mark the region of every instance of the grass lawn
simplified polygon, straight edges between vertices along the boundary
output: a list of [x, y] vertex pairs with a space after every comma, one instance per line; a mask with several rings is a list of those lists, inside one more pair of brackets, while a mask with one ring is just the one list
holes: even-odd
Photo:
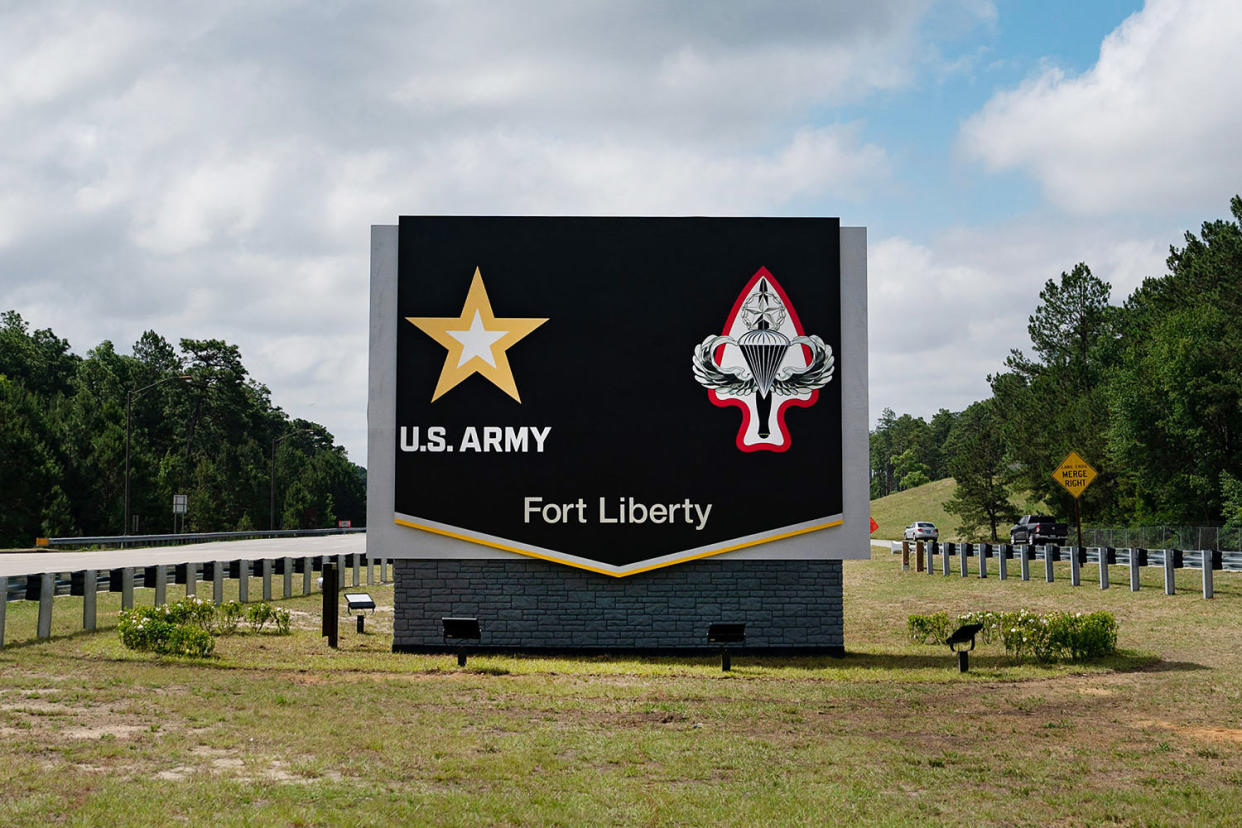
[[[573, 825], [1002, 824], [1007, 825], [1238, 824], [1242, 801], [1242, 575], [1220, 574], [1213, 602], [1197, 596], [1195, 572], [1179, 572], [1179, 595], [1164, 596], [1157, 571], [1146, 572], [1143, 592], [1027, 581], [902, 573], [897, 557], [878, 549], [871, 561], [846, 562], [846, 659], [761, 659], [735, 653], [732, 673], [723, 674], [716, 659], [581, 659], [471, 657], [465, 670], [452, 657], [391, 654], [391, 587], [370, 588], [383, 606], [360, 637], [343, 617], [340, 651], [331, 652], [317, 632], [319, 596], [279, 601], [296, 614], [291, 637], [247, 634], [220, 638], [214, 658], [202, 663], [127, 652], [113, 630], [72, 634], [80, 619], [80, 599], [56, 598], [57, 638], [34, 643], [34, 603], [9, 604], [7, 647], [0, 651], [0, 825]], [[912, 645], [903, 636], [909, 612], [1020, 609], [1116, 612], [1126, 653], [1104, 664], [1012, 666], [998, 646], [975, 649], [971, 674], [959, 675], [947, 648]], [[116, 596], [100, 594], [101, 608], [115, 609]]]

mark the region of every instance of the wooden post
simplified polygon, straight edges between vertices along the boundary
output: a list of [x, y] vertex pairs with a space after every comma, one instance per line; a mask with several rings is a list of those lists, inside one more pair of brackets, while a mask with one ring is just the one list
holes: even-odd
[[1013, 548], [1007, 544], [999, 544], [997, 548], [998, 566], [998, 571], [999, 579], [1003, 581], [1008, 578], [1007, 563]]
[[1069, 548], [1071, 567], [1071, 585], [1076, 587], [1081, 585], [1080, 572], [1080, 561], [1081, 547], [1076, 546]]
[[902, 567], [903, 571], [908, 571], [910, 562], [910, 545], [908, 540], [903, 539], [902, 544]]
[[1026, 581], [1030, 579], [1029, 563], [1031, 546], [1027, 543], [1019, 547], [1020, 574], [1021, 580]]
[[269, 603], [272, 599], [272, 577], [273, 561], [270, 559], [263, 559], [261, 563], [262, 579], [262, 600]]
[[951, 556], [950, 551], [950, 544], [947, 543], [942, 546], [942, 568], [944, 577], [950, 575], [950, 560]]
[[302, 558], [303, 570], [303, 595], [310, 595], [313, 590], [313, 567], [311, 558]]
[[213, 573], [213, 603], [218, 606], [223, 603], [224, 586], [223, 581], [223, 569], [224, 563], [221, 561], [216, 561], [212, 563]]
[[1053, 565], [1055, 557], [1055, 546], [1050, 544], [1045, 544], [1043, 547], [1044, 565], [1046, 582], [1050, 583], [1054, 582], [1054, 569]]
[[40, 577], [40, 583], [39, 604], [37, 622], [37, 638], [42, 639], [51, 638], [52, 608], [55, 584], [55, 573], [43, 573]]
[[291, 557], [283, 557], [283, 598], [292, 598], [292, 573], [293, 566]]
[[186, 571], [186, 576], [185, 593], [187, 597], [192, 596], [196, 596], [197, 588], [197, 564], [193, 563], [185, 563]]
[[134, 597], [134, 569], [131, 567], [126, 567], [122, 569], [122, 588], [121, 592], [122, 602], [122, 609], [132, 609]]
[[366, 583], [368, 586], [373, 585], [374, 581], [373, 561], [369, 554], [366, 557]]
[[982, 544], [977, 544], [975, 548], [979, 564], [979, 578], [983, 579], [987, 579], [987, 560], [992, 552], [992, 546], [987, 542]]
[[159, 606], [167, 603], [167, 570], [165, 565], [157, 565], [155, 568], [155, 584], [154, 605]]
[[238, 570], [239, 580], [238, 585], [239, 603], [248, 603], [249, 597], [248, 591], [250, 574], [250, 561], [241, 559], [238, 563]]
[[360, 584], [360, 566], [359, 555], [356, 553], [352, 555], [352, 586], [357, 588]]
[[1202, 557], [1202, 587], [1204, 599], [1212, 599], [1214, 596], [1213, 579], [1214, 553], [1211, 549], [1200, 550]]
[[1129, 548], [1130, 584], [1130, 590], [1137, 592], [1140, 588], [1140, 575], [1141, 555], [1142, 550], [1138, 548]]
[[960, 560], [960, 575], [964, 578], [968, 576], [968, 561], [971, 544], [965, 543], [958, 543], [956, 547]]
[[1100, 568], [1099, 581], [1101, 590], [1106, 590], [1110, 588], [1109, 579], [1109, 567], [1111, 554], [1114, 550], [1110, 547], [1098, 547], [1099, 555], [1099, 564]]
[[91, 631], [95, 630], [97, 626], [97, 592], [98, 586], [97, 571], [93, 569], [86, 569], [83, 574], [83, 629]]
[[1176, 591], [1175, 582], [1175, 567], [1177, 550], [1165, 548], [1163, 551], [1164, 588], [1167, 595], [1174, 595]]

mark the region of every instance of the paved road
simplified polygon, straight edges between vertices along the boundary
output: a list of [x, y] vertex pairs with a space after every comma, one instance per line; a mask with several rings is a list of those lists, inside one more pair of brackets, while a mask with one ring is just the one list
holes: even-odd
[[82, 552], [59, 552], [15, 553], [0, 555], [0, 577], [76, 571], [91, 568], [98, 570], [162, 564], [194, 563], [219, 560], [255, 559], [365, 553], [367, 536], [363, 533], [350, 534], [297, 538], [280, 538], [211, 542], [196, 544]]

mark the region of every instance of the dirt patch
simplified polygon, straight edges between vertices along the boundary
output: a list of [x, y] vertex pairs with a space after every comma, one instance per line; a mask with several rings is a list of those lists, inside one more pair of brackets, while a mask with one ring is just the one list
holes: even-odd
[[86, 708], [36, 698], [34, 699], [26, 699], [16, 702], [4, 704], [0, 704], [0, 710], [33, 715], [71, 715], [86, 712]]
[[1242, 743], [1242, 729], [1206, 727], [1183, 725], [1165, 720], [1141, 720], [1134, 723], [1137, 727], [1148, 729], [1158, 729], [1193, 737], [1205, 741]]
[[196, 758], [203, 760], [201, 764], [183, 764], [157, 772], [154, 777], [168, 781], [184, 781], [193, 777], [212, 777], [225, 776], [245, 782], [273, 781], [295, 784], [307, 784], [322, 780], [341, 781], [342, 777], [338, 771], [330, 770], [318, 776], [304, 776], [290, 769], [288, 762], [274, 758], [264, 765], [262, 758], [251, 757], [249, 762], [231, 751], [205, 746], [197, 746], [190, 749], [189, 753]]
[[98, 739], [108, 736], [120, 739], [129, 738], [140, 732], [148, 731], [148, 727], [137, 725], [109, 724], [86, 726], [68, 728], [58, 731], [59, 735], [69, 739], [82, 740], [91, 740]]
[[1186, 731], [1202, 739], [1210, 741], [1224, 741], [1229, 742], [1242, 743], [1242, 729], [1214, 728], [1193, 728]]

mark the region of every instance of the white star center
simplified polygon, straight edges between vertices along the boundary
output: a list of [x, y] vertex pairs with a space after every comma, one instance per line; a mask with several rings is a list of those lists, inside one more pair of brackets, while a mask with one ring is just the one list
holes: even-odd
[[461, 367], [474, 357], [479, 357], [492, 366], [496, 366], [492, 350], [492, 345], [509, 331], [495, 331], [486, 329], [483, 325], [480, 312], [476, 310], [469, 330], [448, 330], [444, 332], [462, 344], [463, 348], [457, 367]]

